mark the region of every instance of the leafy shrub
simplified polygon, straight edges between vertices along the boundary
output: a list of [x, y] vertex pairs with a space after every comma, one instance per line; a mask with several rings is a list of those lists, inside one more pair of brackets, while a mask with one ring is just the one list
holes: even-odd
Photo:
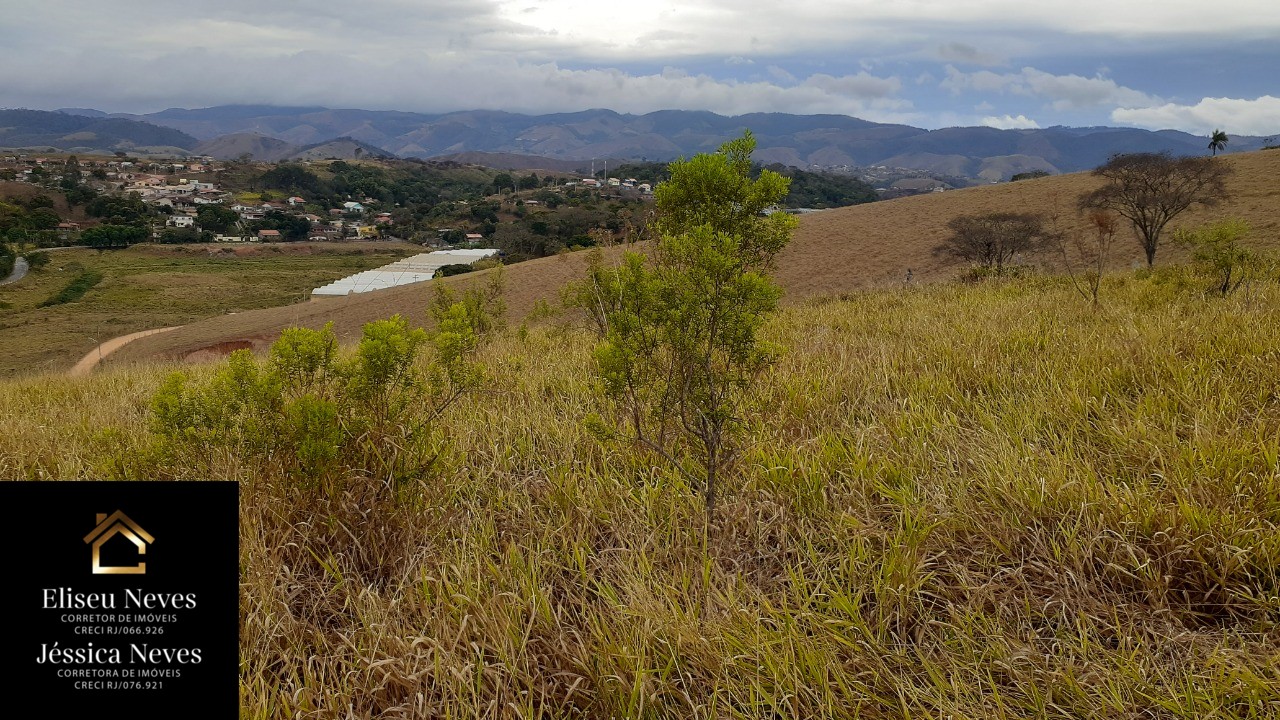
[[45, 267], [49, 261], [49, 255], [45, 252], [31, 252], [25, 256], [31, 270], [39, 270]]
[[1026, 180], [1031, 179], [1036, 179], [1050, 176], [1049, 172], [1042, 170], [1031, 170], [1033, 171], [1022, 172], [1014, 174], [1010, 179], [1011, 182]]
[[1241, 242], [1250, 232], [1249, 224], [1237, 219], [1230, 219], [1194, 231], [1178, 230], [1174, 235], [1175, 242], [1191, 250], [1193, 264], [1204, 274], [1212, 278], [1212, 291], [1223, 297], [1232, 294], [1256, 276], [1263, 262], [1262, 256], [1244, 247]]
[[[411, 326], [399, 315], [365, 324], [362, 339], [350, 357], [340, 358], [337, 339], [330, 325], [321, 330], [290, 328], [272, 345], [266, 362], [260, 362], [247, 350], [236, 351], [207, 381], [195, 383], [183, 373], [170, 374], [152, 400], [151, 429], [160, 453], [208, 462], [220, 452], [229, 452], [254, 468], [284, 477], [305, 488], [337, 490], [354, 477], [374, 480], [392, 494], [405, 482], [428, 473], [440, 457], [443, 440], [437, 422], [448, 406], [483, 382], [483, 370], [471, 360], [481, 335], [494, 325], [492, 306], [481, 292], [473, 292], [446, 306], [432, 307], [440, 326], [434, 334]], [[424, 363], [422, 351], [428, 344], [434, 352]]]
[[470, 264], [461, 263], [459, 264], [451, 264], [442, 266], [435, 271], [433, 278], [448, 277], [472, 272], [476, 269]]

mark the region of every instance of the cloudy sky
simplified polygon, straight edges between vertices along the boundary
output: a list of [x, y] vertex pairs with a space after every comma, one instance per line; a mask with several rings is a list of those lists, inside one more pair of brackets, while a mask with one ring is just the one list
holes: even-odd
[[932, 128], [959, 125], [1006, 127], [1121, 125], [1205, 133], [1219, 127], [1231, 134], [1280, 135], [1280, 3], [1273, 0], [1071, 0], [682, 0], [273, 0], [215, 0], [199, 3], [146, 0], [5, 0], [0, 41], [0, 107], [91, 107], [120, 113], [237, 103], [261, 103], [437, 112], [480, 108], [542, 113], [604, 107], [637, 114], [662, 109], [698, 109], [733, 115], [747, 112], [836, 113]]

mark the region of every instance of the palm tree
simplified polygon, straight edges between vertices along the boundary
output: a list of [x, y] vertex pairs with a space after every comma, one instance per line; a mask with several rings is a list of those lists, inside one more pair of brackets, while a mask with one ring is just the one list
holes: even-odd
[[1208, 146], [1208, 148], [1212, 150], [1214, 155], [1216, 156], [1216, 152], [1224, 149], [1229, 139], [1225, 132], [1218, 129], [1215, 129], [1211, 135], [1211, 140]]

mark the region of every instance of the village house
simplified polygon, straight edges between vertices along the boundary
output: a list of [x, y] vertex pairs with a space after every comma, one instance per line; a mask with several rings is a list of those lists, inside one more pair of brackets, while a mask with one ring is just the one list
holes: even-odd
[[271, 230], [266, 229], [262, 230], [258, 230], [257, 239], [262, 242], [279, 242], [282, 238], [280, 232], [277, 230]]
[[61, 222], [57, 224], [56, 229], [59, 239], [64, 240], [68, 240], [78, 234], [80, 227], [79, 223], [71, 222]]
[[185, 215], [173, 215], [168, 218], [166, 225], [178, 228], [189, 228], [194, 227], [195, 221], [193, 217]]
[[220, 194], [215, 191], [205, 191], [198, 194], [193, 198], [193, 202], [198, 205], [202, 205], [217, 204], [222, 203], [223, 199]]
[[343, 235], [342, 229], [324, 226], [320, 226], [311, 229], [309, 232], [309, 239], [313, 241], [334, 241], [342, 239]]

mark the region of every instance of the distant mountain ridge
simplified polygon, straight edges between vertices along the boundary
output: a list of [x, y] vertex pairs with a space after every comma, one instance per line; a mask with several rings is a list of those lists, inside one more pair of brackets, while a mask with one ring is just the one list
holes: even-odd
[[[433, 158], [466, 157], [471, 153], [490, 153], [492, 160], [510, 164], [538, 164], [514, 156], [530, 156], [562, 161], [587, 161], [606, 158], [663, 161], [716, 149], [721, 143], [749, 128], [757, 137], [757, 161], [813, 169], [888, 166], [995, 181], [1026, 171], [1069, 172], [1092, 169], [1117, 152], [1168, 151], [1178, 155], [1207, 153], [1207, 138], [1181, 132], [1108, 127], [1001, 130], [987, 127], [959, 127], [927, 130], [904, 125], [876, 123], [848, 116], [765, 113], [725, 116], [705, 111], [664, 110], [637, 116], [603, 109], [542, 115], [476, 110], [438, 114], [315, 107], [236, 105], [196, 109], [173, 108], [145, 115], [113, 115], [96, 121], [131, 120], [162, 125], [203, 141], [249, 133], [303, 149], [343, 138], [363, 145], [362, 154], [377, 150], [399, 157]], [[1260, 149], [1263, 138], [1232, 136], [1227, 152]], [[260, 140], [265, 152], [258, 160], [292, 158], [296, 153]], [[242, 138], [211, 147], [235, 146]]]
[[176, 152], [189, 151], [199, 143], [196, 138], [172, 127], [131, 118], [108, 116], [86, 109], [74, 109], [77, 114], [66, 111], [13, 110], [0, 110], [0, 147], [15, 148], [52, 148], [65, 151], [79, 151]]
[[207, 155], [220, 160], [231, 160], [246, 157], [254, 161], [273, 162], [285, 160], [298, 160], [351, 159], [382, 157], [394, 157], [387, 150], [347, 137], [341, 137], [304, 146], [300, 146], [272, 137], [257, 133], [236, 133], [217, 137], [199, 144], [192, 151], [197, 154]]

